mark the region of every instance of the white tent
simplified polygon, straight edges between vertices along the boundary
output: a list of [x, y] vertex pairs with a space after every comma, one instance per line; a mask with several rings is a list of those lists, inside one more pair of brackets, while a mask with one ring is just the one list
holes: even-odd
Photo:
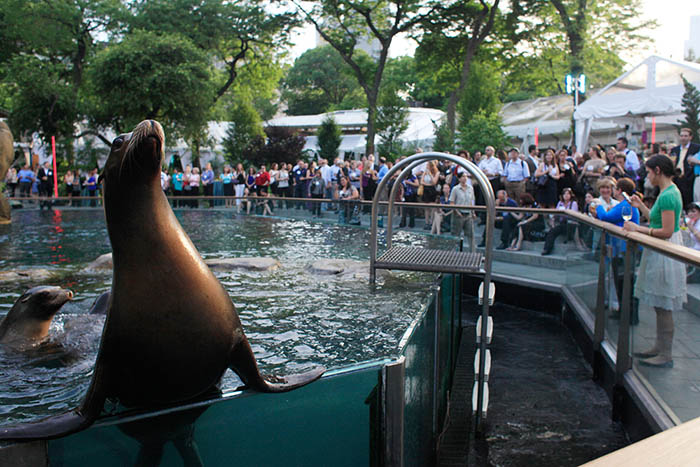
[[644, 117], [657, 117], [657, 132], [661, 124], [669, 131], [682, 115], [681, 101], [684, 90], [681, 75], [696, 86], [700, 88], [700, 64], [690, 62], [676, 61], [652, 55], [610, 83], [578, 107], [574, 115], [576, 126], [576, 142], [578, 148], [585, 148], [594, 123], [603, 120], [624, 123], [628, 139], [633, 140], [649, 128], [649, 119]]
[[[565, 94], [505, 103], [499, 112], [503, 125], [503, 129], [514, 145], [519, 145], [523, 152], [527, 152], [528, 146], [535, 143], [535, 133], [537, 133], [539, 147], [560, 147], [571, 142], [571, 128], [573, 112], [573, 96]], [[607, 120], [599, 120], [593, 123], [593, 134], [597, 139], [606, 140], [613, 136], [620, 130], [624, 130], [624, 123], [614, 122]]]
[[[307, 135], [305, 149], [318, 152], [317, 139], [314, 135], [320, 125], [327, 116], [332, 116], [343, 132], [341, 144], [339, 148], [340, 154], [352, 154], [356, 157], [365, 153], [366, 143], [367, 110], [343, 110], [315, 115], [295, 116], [283, 116], [265, 122], [265, 126], [277, 126], [293, 128]], [[403, 141], [428, 149], [432, 148], [435, 138], [435, 124], [444, 118], [444, 112], [438, 109], [422, 108], [408, 108], [408, 127], [401, 137]]]

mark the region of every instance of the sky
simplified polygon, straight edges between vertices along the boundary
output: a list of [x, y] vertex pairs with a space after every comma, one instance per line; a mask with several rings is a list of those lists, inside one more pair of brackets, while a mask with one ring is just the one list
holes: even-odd
[[[648, 48], [632, 51], [625, 59], [628, 63], [628, 68], [641, 61], [652, 53], [677, 60], [683, 60], [684, 41], [689, 38], [690, 16], [700, 15], [700, 0], [642, 0], [643, 10], [642, 17], [646, 19], [656, 19], [659, 27], [646, 32], [652, 41]], [[295, 39], [296, 44], [290, 52], [290, 60], [294, 60], [306, 50], [317, 45], [313, 27], [309, 26], [299, 31]], [[392, 45], [389, 55], [393, 57], [408, 54], [412, 55], [415, 48], [415, 42], [406, 39], [398, 38]]]

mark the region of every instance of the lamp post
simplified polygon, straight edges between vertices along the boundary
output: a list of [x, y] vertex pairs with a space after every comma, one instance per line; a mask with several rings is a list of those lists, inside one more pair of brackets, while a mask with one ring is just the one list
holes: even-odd
[[[565, 87], [567, 94], [574, 94], [574, 114], [578, 106], [579, 100], [579, 94], [585, 94], [586, 88], [586, 74], [580, 74], [575, 77], [569, 73], [565, 78]], [[572, 133], [573, 137], [572, 139], [575, 145], [576, 139], [576, 133], [575, 120], [572, 113]]]

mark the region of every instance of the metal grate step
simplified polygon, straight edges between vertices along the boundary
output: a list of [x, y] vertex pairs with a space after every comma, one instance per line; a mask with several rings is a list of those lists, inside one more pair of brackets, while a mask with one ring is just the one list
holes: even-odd
[[410, 247], [392, 247], [382, 254], [375, 262], [375, 268], [434, 272], [457, 273], [485, 273], [483, 267], [484, 259], [481, 253], [462, 252], [449, 250], [441, 250]]

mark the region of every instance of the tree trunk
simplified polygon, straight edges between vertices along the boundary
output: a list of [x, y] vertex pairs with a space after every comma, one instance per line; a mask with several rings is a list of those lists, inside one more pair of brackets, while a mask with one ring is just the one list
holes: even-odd
[[375, 128], [376, 111], [377, 101], [376, 91], [373, 96], [367, 95], [368, 101], [368, 107], [367, 111], [368, 115], [367, 124], [367, 134], [366, 151], [365, 155], [368, 156], [371, 154], [374, 154], [375, 147], [374, 142], [376, 129]]
[[453, 143], [454, 142], [456, 130], [456, 108], [463, 91], [468, 83], [471, 65], [477, 45], [472, 37], [469, 42], [462, 66], [460, 81], [458, 87], [451, 92], [448, 102], [447, 109], [447, 121], [450, 139]]

